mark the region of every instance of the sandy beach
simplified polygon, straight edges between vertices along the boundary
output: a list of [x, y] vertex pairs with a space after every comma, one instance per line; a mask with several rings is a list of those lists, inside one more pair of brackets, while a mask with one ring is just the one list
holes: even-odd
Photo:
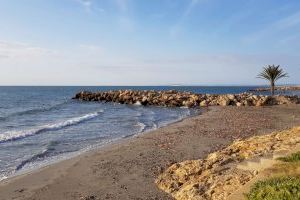
[[0, 183], [0, 200], [6, 200], [15, 199], [38, 200], [40, 199], [45, 200], [102, 199], [120, 199], [124, 200], [159, 199], [173, 199], [157, 188], [154, 182], [158, 175], [165, 169], [173, 163], [186, 160], [197, 159], [205, 157], [208, 153], [224, 147], [237, 138], [246, 138], [255, 135], [265, 134], [275, 131], [287, 129], [295, 126], [300, 125], [300, 105], [280, 105], [282, 106], [262, 107], [212, 107], [205, 111], [201, 114], [139, 136], [125, 139], [117, 143], [109, 145], [103, 148], [86, 153], [71, 159], [60, 162], [43, 168], [30, 173], [5, 180]]
[[0, 200], [204, 200], [237, 200], [245, 198], [249, 200], [284, 199], [289, 200], [300, 199], [300, 68], [299, 64], [300, 38], [300, 1], [258, 1], [166, 0], [68, 0], [28, 1], [0, 0], [0, 178]]

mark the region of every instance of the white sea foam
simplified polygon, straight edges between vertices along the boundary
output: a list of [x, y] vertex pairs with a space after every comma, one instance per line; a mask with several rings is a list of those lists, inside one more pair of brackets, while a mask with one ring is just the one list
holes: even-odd
[[34, 129], [28, 130], [14, 131], [10, 131], [0, 134], [0, 142], [3, 142], [15, 140], [34, 135], [38, 134], [42, 132], [48, 131], [57, 130], [70, 126], [75, 125], [88, 120], [92, 119], [96, 117], [101, 113], [104, 111], [103, 110], [96, 112], [87, 114], [83, 116], [73, 118], [62, 122], [57, 122], [59, 123], [45, 125]]
[[153, 128], [154, 130], [158, 128], [158, 126], [154, 121], [153, 123]]
[[139, 132], [143, 132], [145, 130], [146, 126], [144, 123], [140, 122], [139, 123], [138, 121], [137, 126], [141, 127], [140, 128]]
[[2, 181], [8, 178], [8, 177], [4, 175], [0, 175], [0, 181]]
[[142, 105], [140, 101], [138, 101], [134, 103], [134, 105], [139, 106], [141, 106]]

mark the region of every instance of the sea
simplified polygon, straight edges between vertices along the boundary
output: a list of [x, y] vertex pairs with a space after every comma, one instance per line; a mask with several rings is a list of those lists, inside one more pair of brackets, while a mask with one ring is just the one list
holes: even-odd
[[[118, 141], [123, 138], [133, 137], [194, 115], [202, 112], [201, 109], [155, 107], [151, 106], [126, 105], [115, 103], [93, 102], [84, 102], [71, 99], [77, 92], [84, 91], [103, 91], [124, 89], [143, 90], [169, 90], [188, 91], [196, 93], [222, 94], [229, 93], [235, 94], [245, 92], [255, 88], [254, 86], [218, 87], [188, 86], [112, 86], [98, 87], [94, 86], [90, 87], [85, 86], [59, 87], [30, 87], [2, 86], [0, 89], [0, 180], [36, 169], [49, 164], [72, 157], [87, 151]], [[295, 92], [288, 92], [289, 95], [300, 95]]]

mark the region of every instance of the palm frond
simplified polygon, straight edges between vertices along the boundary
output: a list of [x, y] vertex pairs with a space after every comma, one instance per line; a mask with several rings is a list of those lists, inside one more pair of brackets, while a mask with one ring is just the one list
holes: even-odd
[[264, 80], [269, 80], [271, 82], [275, 82], [280, 79], [286, 77], [288, 77], [288, 74], [283, 71], [284, 70], [280, 68], [280, 65], [274, 66], [276, 65], [268, 65], [268, 66], [263, 68], [262, 72], [258, 74], [257, 78], [266, 79]]

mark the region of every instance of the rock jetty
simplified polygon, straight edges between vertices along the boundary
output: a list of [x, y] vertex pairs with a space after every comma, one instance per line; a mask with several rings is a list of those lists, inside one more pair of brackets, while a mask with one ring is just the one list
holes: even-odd
[[205, 94], [196, 94], [189, 92], [181, 92], [173, 90], [167, 91], [162, 91], [146, 90], [142, 91], [136, 90], [116, 90], [112, 91], [96, 92], [83, 91], [78, 93], [72, 98], [84, 101], [94, 101], [115, 102], [123, 104], [129, 104], [150, 105], [170, 107], [195, 107], [202, 106], [200, 107], [213, 106], [266, 106], [270, 105], [293, 104], [300, 104], [300, 98], [297, 96], [291, 96], [279, 95], [275, 96], [255, 95], [250, 93], [232, 94], [219, 95]]
[[[300, 86], [278, 86], [274, 88], [276, 89], [274, 90], [279, 91], [298, 91], [300, 90]], [[268, 88], [258, 88], [250, 90], [248, 91], [253, 92], [266, 92], [271, 90], [271, 89], [267, 87]]]

